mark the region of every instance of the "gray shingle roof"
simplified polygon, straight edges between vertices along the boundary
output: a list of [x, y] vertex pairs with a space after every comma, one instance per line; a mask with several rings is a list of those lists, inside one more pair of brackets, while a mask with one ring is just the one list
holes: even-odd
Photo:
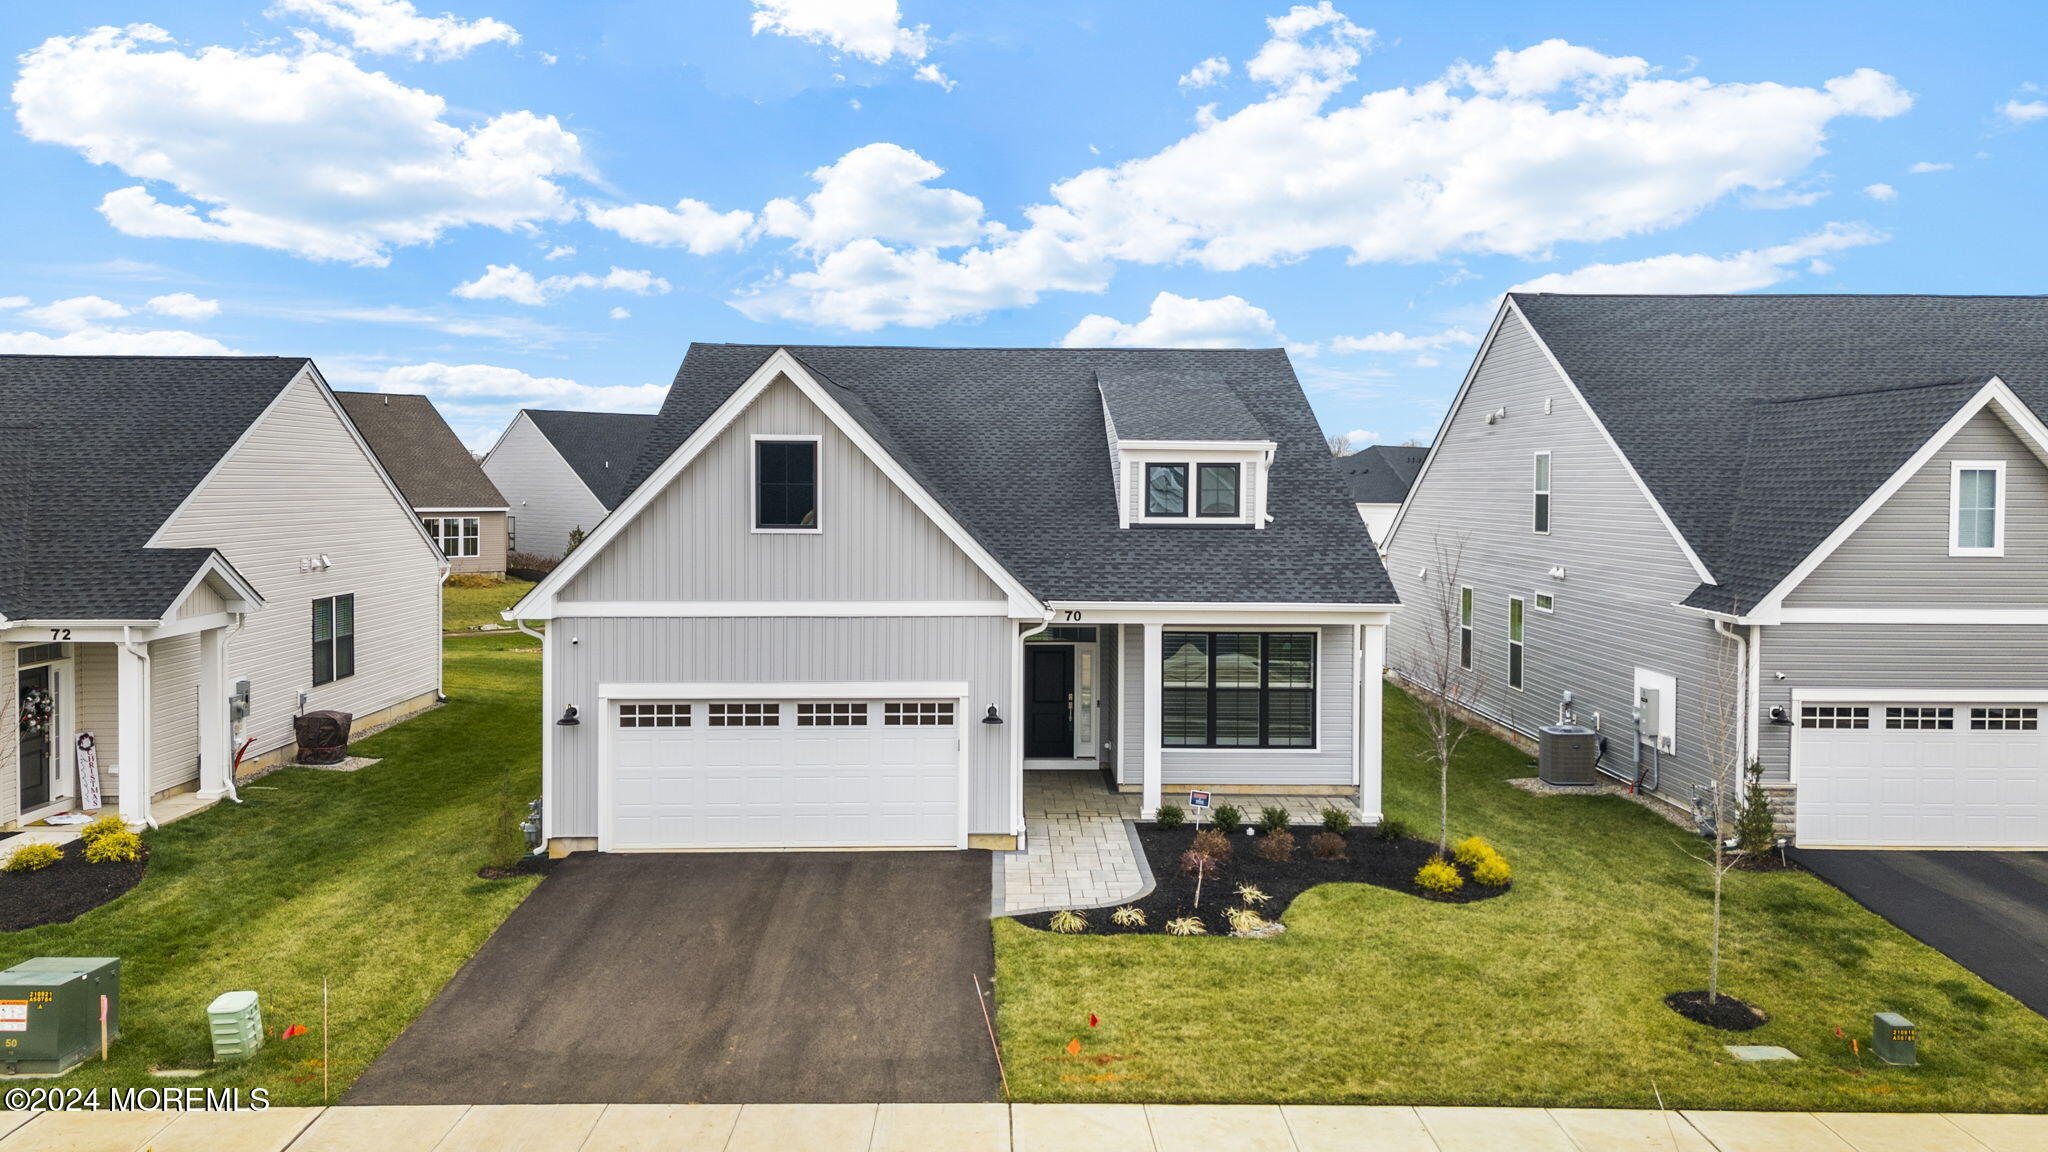
[[1096, 372], [1098, 386], [1120, 440], [1175, 440], [1238, 441], [1267, 439], [1264, 428], [1250, 413], [1218, 371], [1205, 370], [1177, 372], [1109, 365]]
[[[1326, 443], [1283, 350], [991, 349], [787, 346], [865, 428], [1025, 586], [1043, 599], [1126, 601], [1391, 603], [1398, 599], [1332, 466]], [[1259, 438], [1277, 442], [1268, 507], [1275, 520], [1267, 529], [1176, 527], [1119, 528], [1098, 379], [1105, 373], [1118, 379], [1151, 373], [1165, 382], [1210, 375], [1256, 423]], [[776, 346], [692, 344], [635, 470], [634, 486], [646, 477], [776, 350]]]
[[[1831, 295], [1615, 296], [1512, 293], [1512, 297], [1719, 585], [1701, 587], [1687, 603], [1721, 611], [1754, 605], [1910, 456], [1989, 376], [1999, 376], [2037, 413], [2048, 412], [2048, 297], [1835, 296]], [[1773, 480], [1803, 482], [1808, 505], [1793, 509], [1763, 499]]]
[[14, 619], [157, 619], [213, 550], [143, 547], [160, 525], [308, 361], [301, 357], [104, 357], [0, 355], [0, 417], [8, 426], [0, 459], [13, 458], [0, 474], [0, 543], [0, 612]]
[[505, 507], [507, 502], [426, 395], [336, 392], [339, 402], [412, 508], [468, 509]]
[[1373, 445], [1348, 455], [1335, 458], [1335, 467], [1347, 485], [1354, 503], [1398, 504], [1404, 501], [1428, 453], [1428, 447]]
[[526, 409], [525, 413], [607, 510], [615, 508], [635, 480], [634, 469], [647, 436], [657, 423], [655, 414], [607, 413]]

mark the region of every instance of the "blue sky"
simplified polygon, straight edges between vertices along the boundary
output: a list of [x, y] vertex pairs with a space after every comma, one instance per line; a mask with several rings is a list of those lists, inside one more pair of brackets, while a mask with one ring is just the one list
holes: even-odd
[[242, 0], [170, 3], [90, 1], [8, 7], [12, 131], [0, 143], [9, 242], [0, 251], [0, 350], [311, 354], [338, 387], [430, 393], [471, 445], [485, 447], [519, 406], [652, 410], [690, 340], [968, 345], [1286, 344], [1327, 431], [1395, 442], [1430, 436], [1504, 290], [2031, 293], [2047, 260], [2048, 30], [2026, 4], [1636, 4], [938, 3], [931, 0], [644, 0], [570, 5], [481, 0]]

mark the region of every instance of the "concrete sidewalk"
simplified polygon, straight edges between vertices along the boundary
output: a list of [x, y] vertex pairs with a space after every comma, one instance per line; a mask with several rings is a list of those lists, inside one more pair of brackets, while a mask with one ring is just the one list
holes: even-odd
[[2048, 1115], [1696, 1112], [1440, 1107], [995, 1104], [592, 1105], [364, 1106], [233, 1113], [0, 1112], [0, 1152], [721, 1152], [1041, 1152], [1079, 1148], [1091, 1152], [1175, 1152], [1223, 1147], [1261, 1152], [1657, 1152], [2035, 1152], [2048, 1147]]

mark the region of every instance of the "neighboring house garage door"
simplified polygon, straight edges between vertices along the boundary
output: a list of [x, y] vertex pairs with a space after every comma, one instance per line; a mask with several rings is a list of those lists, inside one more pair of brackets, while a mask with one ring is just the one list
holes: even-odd
[[965, 847], [965, 772], [959, 700], [907, 695], [866, 698], [636, 699], [612, 703], [607, 736], [609, 817], [604, 849]]
[[1811, 846], [1959, 847], [2048, 847], [2048, 728], [2043, 728], [2040, 705], [1982, 703], [1892, 704], [1876, 701], [1799, 705], [1795, 738], [1796, 819], [1799, 842]]

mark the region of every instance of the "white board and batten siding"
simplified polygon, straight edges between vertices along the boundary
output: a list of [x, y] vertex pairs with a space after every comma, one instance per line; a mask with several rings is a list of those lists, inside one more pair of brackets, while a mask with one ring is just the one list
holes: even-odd
[[[1388, 666], [1418, 676], [1425, 665], [1424, 630], [1435, 619], [1439, 541], [1453, 553], [1462, 545], [1458, 581], [1475, 590], [1474, 655], [1484, 712], [1525, 735], [1556, 721], [1562, 693], [1572, 691], [1579, 720], [1590, 725], [1596, 712], [1611, 746], [1605, 766], [1627, 773], [1637, 667], [1672, 675], [1677, 685], [1675, 754], [1663, 757], [1661, 792], [1683, 803], [1707, 773], [1704, 754], [1713, 633], [1704, 617], [1672, 607], [1699, 585], [1699, 577], [1625, 466], [1518, 315], [1510, 311], [1475, 369], [1465, 398], [1440, 436], [1386, 552], [1386, 565], [1406, 609], [1394, 615], [1389, 632]], [[1533, 458], [1551, 452], [1551, 524], [1547, 536], [1533, 531]], [[1519, 691], [1508, 686], [1509, 598], [1524, 600], [1524, 683]], [[1540, 592], [1556, 597], [1553, 613], [1537, 612], [1533, 598]], [[1485, 416], [1502, 408], [1506, 418], [1489, 425]], [[1563, 581], [1549, 576], [1553, 567], [1566, 569]]]
[[[412, 512], [389, 486], [315, 379], [302, 373], [156, 535], [162, 547], [216, 547], [267, 599], [227, 643], [228, 678], [252, 682], [251, 712], [242, 735], [254, 738], [252, 757], [293, 742], [299, 692], [309, 691], [308, 709], [337, 709], [361, 716], [436, 692], [440, 681], [440, 560]], [[317, 687], [312, 685], [312, 601], [341, 594], [355, 596], [355, 674]], [[324, 555], [333, 563], [327, 570], [301, 571], [301, 560]], [[168, 783], [174, 762], [159, 760], [157, 785]]]
[[[482, 463], [482, 469], [508, 501], [513, 550], [548, 557], [560, 557], [564, 552], [570, 530], [577, 528], [590, 533], [608, 512], [604, 506], [524, 412], [520, 413]], [[625, 458], [611, 462], [615, 468], [630, 469], [635, 461]]]

